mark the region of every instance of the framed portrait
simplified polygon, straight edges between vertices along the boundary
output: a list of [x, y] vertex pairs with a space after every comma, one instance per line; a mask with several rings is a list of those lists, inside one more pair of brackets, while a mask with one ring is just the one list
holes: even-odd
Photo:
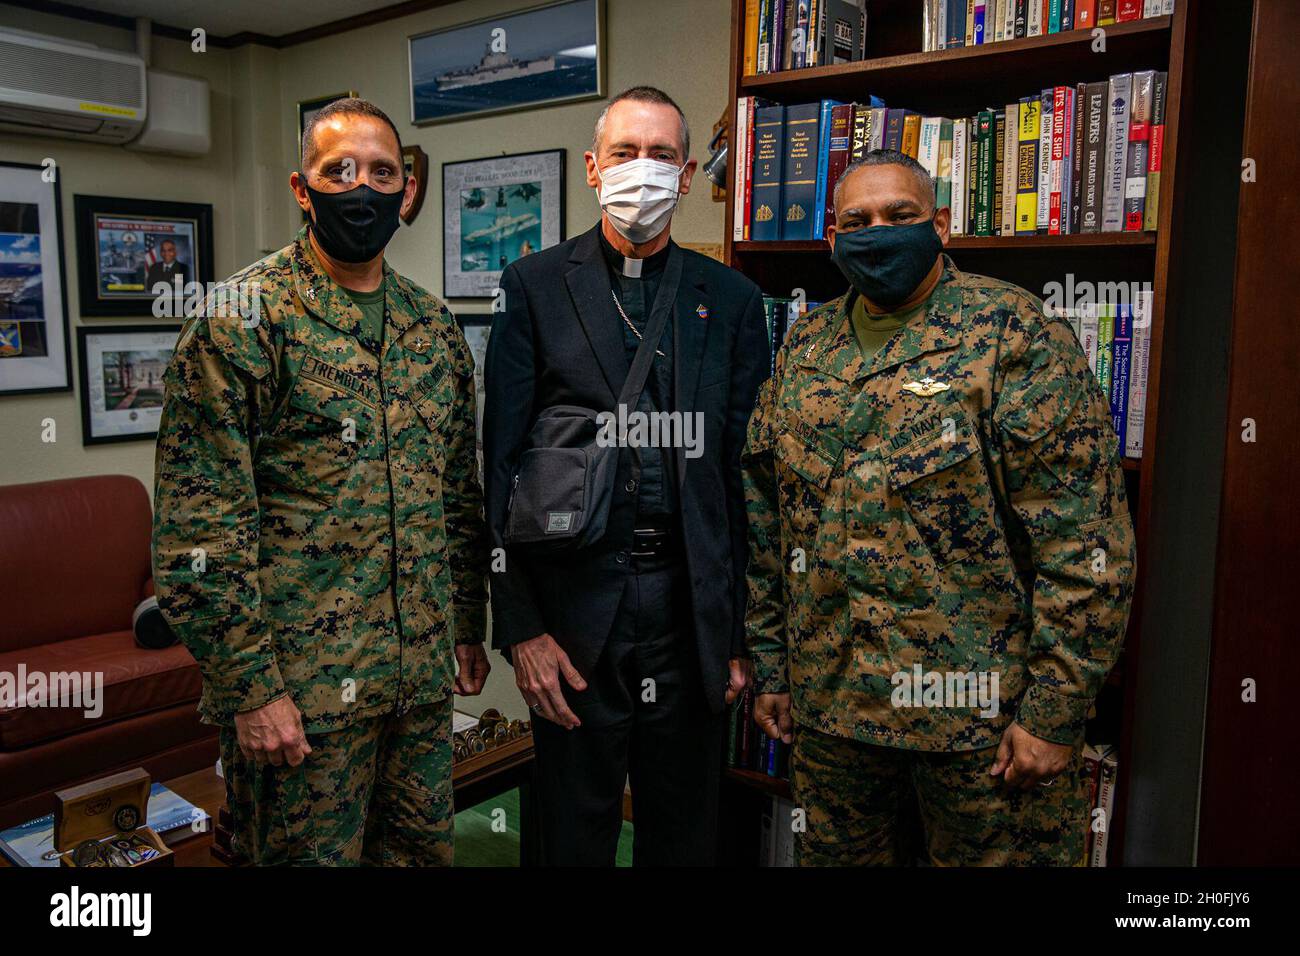
[[412, 124], [421, 125], [604, 96], [603, 29], [603, 0], [564, 0], [546, 5], [412, 36], [407, 40]]
[[443, 163], [444, 271], [444, 295], [449, 298], [491, 298], [498, 286], [503, 268], [518, 258], [561, 241], [564, 233], [564, 178], [566, 153], [564, 149]]
[[[340, 99], [358, 97], [358, 92], [350, 90], [297, 102], [298, 126], [298, 137], [297, 144], [301, 153], [302, 136], [311, 117], [322, 108]], [[295, 166], [299, 159], [295, 156]]]
[[59, 184], [53, 167], [0, 161], [0, 395], [66, 391], [72, 388], [69, 333], [64, 265]]
[[125, 326], [82, 326], [77, 329], [83, 445], [152, 439], [156, 436], [163, 403], [163, 376], [174, 350], [181, 326], [154, 324]]
[[457, 321], [465, 337], [473, 358], [476, 400], [476, 425], [478, 466], [480, 483], [483, 477], [483, 421], [485, 394], [484, 389], [484, 375], [486, 352], [490, 331], [492, 314], [458, 314]]
[[81, 314], [85, 316], [183, 316], [187, 288], [195, 281], [206, 287], [213, 279], [212, 206], [204, 204], [79, 195], [74, 197], [78, 258], [78, 282]]

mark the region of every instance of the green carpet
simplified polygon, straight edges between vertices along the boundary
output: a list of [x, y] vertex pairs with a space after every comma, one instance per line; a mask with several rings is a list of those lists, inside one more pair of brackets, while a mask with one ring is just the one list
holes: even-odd
[[[456, 813], [454, 824], [455, 848], [455, 865], [467, 867], [517, 867], [519, 862], [519, 790], [514, 789], [479, 805]], [[632, 824], [623, 822], [616, 857], [616, 866], [627, 867], [632, 863]], [[504, 821], [504, 832], [500, 823], [494, 828], [495, 821]]]

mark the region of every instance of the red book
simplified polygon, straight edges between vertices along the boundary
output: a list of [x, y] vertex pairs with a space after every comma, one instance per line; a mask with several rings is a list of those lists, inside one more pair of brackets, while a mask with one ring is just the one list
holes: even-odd
[[1053, 106], [1051, 140], [1049, 211], [1048, 235], [1060, 235], [1062, 231], [1062, 188], [1063, 182], [1067, 87], [1059, 86], [1053, 89]]
[[1092, 29], [1096, 24], [1096, 14], [1097, 0], [1076, 0], [1074, 25], [1076, 29]]
[[[832, 108], [829, 133], [825, 197], [825, 216], [824, 221], [827, 226], [835, 224], [834, 195], [834, 187], [843, 171], [848, 165], [851, 153], [855, 103], [844, 103]], [[861, 109], [870, 109], [869, 105], [855, 107]]]
[[1116, 21], [1119, 22], [1138, 20], [1142, 18], [1143, 6], [1143, 0], [1118, 0], [1116, 11]]

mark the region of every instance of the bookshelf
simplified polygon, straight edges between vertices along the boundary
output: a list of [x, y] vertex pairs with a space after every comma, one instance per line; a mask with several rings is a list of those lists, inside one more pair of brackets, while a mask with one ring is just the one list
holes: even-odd
[[[1188, 160], [1179, 154], [1179, 130], [1190, 106], [1183, 62], [1201, 5], [1200, 0], [1178, 0], [1173, 14], [1104, 27], [1106, 48], [1098, 50], [1091, 31], [1079, 31], [922, 53], [922, 4], [912, 0], [867, 0], [866, 60], [759, 75], [743, 75], [745, 0], [732, 0], [729, 105], [734, 128], [736, 98], [750, 94], [788, 105], [826, 98], [861, 100], [876, 94], [888, 104], [940, 116], [961, 116], [1010, 102], [1044, 87], [1105, 79], [1113, 74], [1149, 69], [1168, 71], [1166, 126], [1156, 232], [1021, 236], [955, 237], [946, 249], [960, 268], [1013, 282], [1041, 296], [1044, 285], [1073, 273], [1078, 281], [1150, 282], [1154, 292], [1143, 457], [1122, 461], [1138, 545], [1137, 586], [1125, 644], [1118, 664], [1099, 694], [1089, 737], [1119, 745], [1119, 768], [1115, 813], [1110, 825], [1108, 859], [1113, 865], [1122, 859], [1128, 790], [1136, 771], [1131, 761], [1136, 682], [1131, 676], [1140, 653], [1144, 582], [1150, 577], [1147, 559], [1157, 441], [1166, 292], [1182, 240], [1178, 227], [1186, 192], [1177, 176]], [[734, 204], [726, 203], [725, 262], [751, 277], [768, 295], [788, 295], [792, 286], [804, 288], [810, 300], [823, 301], [839, 296], [848, 287], [829, 257], [826, 241], [769, 242], [733, 241]], [[756, 795], [789, 796], [788, 783], [731, 767], [725, 772], [724, 811], [729, 822], [728, 850], [739, 848], [735, 863], [750, 859], [743, 837], [747, 827], [757, 845]]]

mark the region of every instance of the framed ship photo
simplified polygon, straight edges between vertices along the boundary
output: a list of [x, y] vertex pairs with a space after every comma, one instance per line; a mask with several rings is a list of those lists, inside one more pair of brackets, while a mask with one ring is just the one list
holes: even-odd
[[[213, 279], [212, 205], [204, 204], [79, 195], [74, 197], [78, 262], [79, 308], [83, 316], [181, 316], [189, 284], [197, 281], [206, 287]], [[162, 303], [164, 294], [173, 298]]]
[[59, 183], [45, 166], [0, 162], [0, 395], [64, 391], [72, 389], [68, 318], [66, 305]]
[[566, 150], [559, 149], [443, 164], [444, 295], [449, 298], [491, 298], [499, 285], [502, 270], [514, 260], [560, 242], [564, 233], [564, 184]]
[[421, 125], [604, 96], [603, 31], [603, 0], [563, 0], [555, 3], [409, 37], [408, 50], [412, 124]]
[[163, 404], [163, 376], [172, 356], [181, 325], [135, 325], [131, 326], [82, 326], [77, 329], [79, 358], [83, 445], [150, 439], [156, 437]]

